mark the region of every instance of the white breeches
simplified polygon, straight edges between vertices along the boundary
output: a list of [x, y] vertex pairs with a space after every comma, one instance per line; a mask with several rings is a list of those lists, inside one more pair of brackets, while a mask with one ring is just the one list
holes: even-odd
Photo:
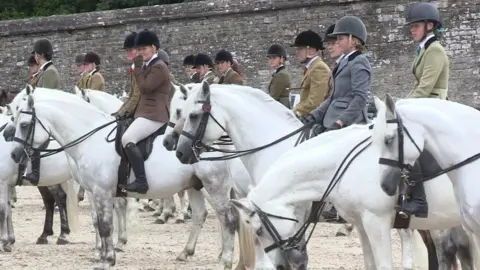
[[150, 120], [142, 117], [138, 117], [133, 121], [125, 132], [122, 137], [122, 144], [124, 148], [128, 143], [133, 143], [137, 144], [140, 141], [144, 139], [156, 131], [166, 123]]

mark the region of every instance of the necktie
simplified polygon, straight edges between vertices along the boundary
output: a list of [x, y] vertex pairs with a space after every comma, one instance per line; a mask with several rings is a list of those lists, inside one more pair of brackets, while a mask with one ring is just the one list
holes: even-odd
[[307, 73], [308, 69], [307, 67], [304, 67], [304, 75]]
[[422, 48], [419, 46], [418, 45], [416, 52], [417, 56], [420, 54]]

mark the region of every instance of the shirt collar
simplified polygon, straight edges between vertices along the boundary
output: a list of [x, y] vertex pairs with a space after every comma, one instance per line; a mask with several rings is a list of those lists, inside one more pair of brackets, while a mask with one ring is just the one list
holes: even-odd
[[40, 66], [39, 71], [42, 70], [43, 70], [43, 68], [48, 64], [53, 62], [51, 60], [46, 62]]
[[225, 76], [232, 68], [231, 67], [227, 69], [227, 71], [222, 75]]
[[89, 74], [90, 76], [97, 71], [97, 68], [95, 68], [89, 72]]
[[280, 68], [284, 67], [284, 64], [282, 64], [279, 66], [275, 69], [274, 68], [273, 74], [277, 74], [276, 73]]
[[311, 59], [310, 60], [306, 65], [305, 67], [308, 69], [309, 69], [309, 67], [313, 62], [314, 61], [320, 56], [316, 56]]
[[342, 55], [335, 60], [335, 61], [337, 64], [342, 60], [345, 55], [346, 54], [342, 54]]
[[152, 61], [153, 60], [158, 57], [158, 54], [157, 53], [153, 55], [150, 60], [148, 60], [144, 65], [146, 68]]
[[427, 41], [431, 38], [435, 36], [434, 34], [431, 34], [429, 35], [422, 40], [419, 45], [420, 48], [424, 48]]

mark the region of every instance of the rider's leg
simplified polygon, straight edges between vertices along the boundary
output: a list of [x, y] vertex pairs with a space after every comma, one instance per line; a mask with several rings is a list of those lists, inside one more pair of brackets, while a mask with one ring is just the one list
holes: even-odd
[[40, 152], [38, 151], [34, 151], [34, 154], [32, 155], [31, 166], [31, 173], [29, 173], [23, 177], [28, 181], [32, 183], [31, 184], [35, 186], [39, 184], [38, 183], [40, 178]]
[[145, 118], [139, 117], [134, 120], [122, 136], [122, 144], [125, 150], [125, 152], [136, 176], [136, 180], [125, 187], [125, 191], [136, 192], [144, 194], [148, 191], [148, 185], [146, 177], [143, 156], [136, 144], [156, 131], [165, 124], [163, 123], [150, 120]]

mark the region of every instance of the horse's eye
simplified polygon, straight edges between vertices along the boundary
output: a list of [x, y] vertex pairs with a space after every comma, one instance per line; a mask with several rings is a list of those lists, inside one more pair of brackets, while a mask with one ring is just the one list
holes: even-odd
[[393, 141], [394, 137], [392, 136], [387, 136], [385, 139], [385, 144], [388, 145]]
[[178, 119], [181, 115], [182, 110], [181, 109], [177, 109], [176, 111], [176, 115]]
[[29, 125], [29, 123], [21, 123], [20, 126], [23, 130], [24, 129], [28, 127]]

